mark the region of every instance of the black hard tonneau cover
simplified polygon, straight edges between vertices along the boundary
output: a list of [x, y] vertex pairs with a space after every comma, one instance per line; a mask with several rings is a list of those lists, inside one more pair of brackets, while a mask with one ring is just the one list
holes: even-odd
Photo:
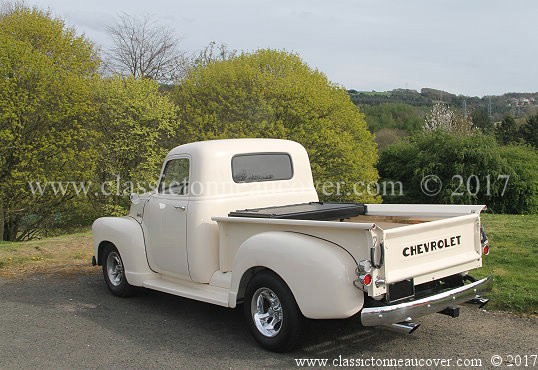
[[314, 220], [334, 220], [343, 219], [365, 214], [366, 208], [365, 204], [349, 203], [335, 203], [312, 202], [306, 203], [282, 206], [252, 209], [239, 210], [229, 213], [230, 217], [270, 218], [279, 219]]

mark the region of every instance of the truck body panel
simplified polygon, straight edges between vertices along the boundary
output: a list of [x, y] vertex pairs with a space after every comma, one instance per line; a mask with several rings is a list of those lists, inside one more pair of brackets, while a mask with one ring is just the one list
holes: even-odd
[[144, 235], [140, 224], [134, 218], [128, 217], [103, 217], [98, 219], [93, 223], [92, 228], [94, 251], [95, 258], [99, 264], [103, 264], [101, 253], [105, 244], [110, 243], [116, 246], [123, 258], [125, 267], [125, 273], [129, 282], [134, 285], [142, 286], [144, 281], [152, 278], [155, 274], [149, 267], [147, 260], [144, 239]]
[[[292, 292], [303, 315], [312, 319], [346, 318], [356, 314], [363, 305], [364, 296], [358, 293], [353, 285], [354, 274], [356, 263], [350, 254], [342, 248], [329, 241], [296, 232], [280, 232], [270, 231], [256, 234], [242, 243], [236, 254], [234, 262], [230, 292], [230, 306], [234, 307], [238, 297], [240, 280], [244, 273], [254, 266], [267, 268], [274, 272], [284, 280]], [[285, 262], [290, 260], [294, 260], [293, 264]], [[284, 239], [287, 243], [280, 243]]]

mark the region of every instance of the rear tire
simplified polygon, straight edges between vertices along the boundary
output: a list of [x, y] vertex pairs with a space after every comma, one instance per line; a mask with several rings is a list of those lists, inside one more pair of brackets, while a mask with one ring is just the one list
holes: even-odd
[[125, 276], [123, 261], [122, 260], [118, 250], [114, 245], [109, 244], [103, 249], [102, 266], [104, 279], [109, 289], [113, 295], [120, 297], [127, 297], [133, 294], [135, 290], [135, 288], [129, 284]]
[[251, 333], [255, 340], [265, 349], [276, 352], [286, 352], [295, 348], [300, 339], [304, 323], [304, 318], [291, 291], [283, 280], [276, 274], [266, 270], [255, 275], [249, 283], [246, 289], [244, 305], [244, 313]]

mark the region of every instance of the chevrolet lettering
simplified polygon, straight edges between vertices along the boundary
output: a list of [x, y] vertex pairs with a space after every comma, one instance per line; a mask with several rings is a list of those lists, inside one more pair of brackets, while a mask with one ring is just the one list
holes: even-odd
[[[473, 303], [482, 306], [489, 301], [479, 295], [492, 289], [492, 278], [474, 279], [469, 272], [482, 266], [482, 258], [490, 248], [480, 217], [483, 205], [444, 205], [332, 203], [320, 201], [313, 180], [307, 150], [296, 142], [272, 139], [234, 139], [190, 143], [173, 148], [164, 159], [156, 189], [144, 194], [132, 194], [129, 214], [123, 217], [101, 217], [92, 224], [94, 252], [91, 264], [101, 266], [105, 283], [111, 293], [119, 297], [127, 297], [142, 287], [229, 308], [241, 307], [253, 338], [264, 348], [279, 352], [291, 350], [299, 343], [306, 320], [360, 318], [361, 326], [385, 326], [408, 335], [420, 326], [414, 321], [425, 315], [440, 313], [456, 317], [460, 303]], [[234, 327], [224, 320], [222, 326]]]
[[457, 235], [452, 237], [441, 239], [414, 245], [403, 248], [403, 256], [407, 257], [416, 255], [426, 253], [440, 249], [452, 247], [456, 246], [461, 245], [461, 235]]

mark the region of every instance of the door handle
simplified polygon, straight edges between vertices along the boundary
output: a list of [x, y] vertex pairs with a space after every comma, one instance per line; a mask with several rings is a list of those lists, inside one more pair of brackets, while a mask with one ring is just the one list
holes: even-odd
[[174, 208], [177, 209], [184, 211], [185, 211], [187, 207], [182, 205], [174, 205]]

